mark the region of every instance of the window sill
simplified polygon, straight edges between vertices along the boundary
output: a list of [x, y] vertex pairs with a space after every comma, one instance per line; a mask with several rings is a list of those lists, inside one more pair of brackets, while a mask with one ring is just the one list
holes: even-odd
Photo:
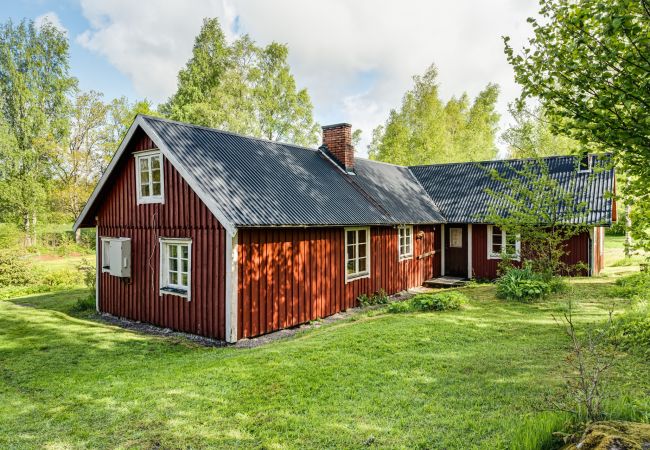
[[405, 261], [413, 259], [413, 254], [408, 254], [410, 255], [404, 255], [399, 257], [399, 261]]
[[143, 198], [141, 197], [137, 199], [137, 203], [138, 205], [143, 204], [164, 204], [164, 200], [162, 196], [158, 196], [160, 197], [149, 197]]
[[[497, 255], [489, 254], [488, 256], [488, 260], [502, 260], [502, 259], [501, 255]], [[520, 261], [520, 257], [513, 257], [512, 260], [515, 261], [519, 262]]]
[[102, 272], [103, 273], [110, 273], [110, 267], [103, 267], [101, 268]]
[[346, 284], [350, 282], [356, 281], [362, 279], [369, 278], [370, 276], [370, 272], [366, 272], [366, 273], [357, 274], [353, 275], [346, 275], [346, 281], [345, 279]]
[[173, 295], [181, 297], [187, 299], [189, 302], [190, 298], [189, 291], [187, 290], [177, 288], [169, 287], [162, 287], [164, 288], [160, 288], [160, 295]]

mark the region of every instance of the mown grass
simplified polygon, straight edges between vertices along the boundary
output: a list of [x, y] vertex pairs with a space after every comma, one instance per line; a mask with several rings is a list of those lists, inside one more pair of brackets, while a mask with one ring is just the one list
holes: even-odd
[[[625, 305], [605, 295], [613, 279], [577, 279], [569, 292], [543, 303], [515, 304], [495, 299], [492, 285], [478, 285], [464, 290], [471, 300], [461, 311], [391, 315], [374, 312], [305, 332], [294, 338], [253, 349], [203, 348], [184, 341], [141, 335], [93, 321], [91, 315], [73, 313], [75, 302], [87, 294], [83, 289], [0, 302], [0, 448], [334, 448], [540, 448], [550, 442], [552, 431], [561, 427], [567, 417], [544, 411], [543, 394], [561, 385], [561, 368], [568, 344], [550, 315], [560, 313], [569, 297], [576, 302], [580, 322], [602, 321], [612, 300], [618, 309]], [[646, 363], [627, 355], [620, 364], [625, 368], [613, 383], [618, 399], [627, 399], [616, 414], [645, 413], [644, 390], [650, 388]]]

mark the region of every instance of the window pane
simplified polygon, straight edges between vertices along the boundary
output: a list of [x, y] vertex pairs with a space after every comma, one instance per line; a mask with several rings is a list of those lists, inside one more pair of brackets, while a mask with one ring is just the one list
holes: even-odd
[[400, 236], [399, 242], [401, 247], [405, 245], [405, 240], [404, 236]]
[[189, 246], [187, 245], [182, 245], [181, 248], [181, 257], [187, 259], [188, 259], [189, 255]]
[[156, 169], [151, 171], [152, 180], [155, 182], [159, 182], [160, 180], [160, 170], [158, 169]]
[[150, 195], [149, 185], [147, 184], [142, 184], [141, 187], [141, 195], [142, 197], [146, 197]]
[[410, 238], [411, 234], [411, 228], [409, 227], [408, 226], [405, 230], [405, 234]]
[[359, 244], [358, 256], [360, 257], [364, 257], [367, 255], [366, 251], [366, 244]]
[[154, 156], [152, 157], [151, 158], [151, 165], [152, 169], [157, 170], [159, 171], [160, 165], [160, 157], [158, 156]]
[[352, 244], [356, 243], [356, 235], [355, 231], [348, 231], [347, 234], [347, 244]]
[[188, 275], [187, 273], [183, 273], [181, 276], [181, 285], [186, 286], [188, 286]]
[[159, 182], [153, 182], [152, 185], [152, 195], [159, 196], [157, 195], [161, 195], [161, 191], [160, 186], [161, 186]]
[[358, 230], [358, 239], [359, 243], [365, 243], [366, 241], [366, 230]]
[[189, 271], [188, 266], [189, 264], [187, 259], [182, 259], [181, 262], [181, 271], [185, 273], [186, 273]]
[[349, 245], [347, 248], [347, 258], [348, 260], [352, 260], [355, 259], [356, 248], [357, 247], [353, 245]]
[[365, 272], [366, 270], [366, 259], [364, 256], [363, 258], [359, 258], [359, 272]]
[[347, 273], [350, 274], [354, 274], [355, 272], [355, 260], [348, 260], [347, 265]]
[[140, 164], [140, 168], [141, 172], [146, 171], [148, 171], [149, 165], [149, 159], [144, 157], [139, 159]]
[[146, 169], [145, 171], [142, 171], [140, 176], [141, 184], [148, 184], [149, 180], [149, 173]]
[[176, 257], [178, 253], [177, 250], [177, 246], [172, 244], [168, 244], [168, 249], [170, 257]]
[[173, 271], [177, 271], [178, 269], [178, 261], [176, 258], [172, 257], [170, 257], [169, 260], [169, 269]]
[[169, 283], [173, 285], [177, 285], [178, 283], [178, 274], [175, 272], [169, 272]]

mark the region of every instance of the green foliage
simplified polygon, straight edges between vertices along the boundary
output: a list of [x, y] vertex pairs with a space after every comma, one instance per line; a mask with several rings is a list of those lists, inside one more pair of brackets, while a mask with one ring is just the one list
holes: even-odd
[[387, 304], [389, 302], [389, 298], [384, 289], [380, 289], [379, 291], [369, 296], [365, 294], [360, 295], [357, 299], [358, 303], [362, 307]]
[[535, 272], [542, 273], [547, 276], [571, 273], [579, 268], [566, 265], [563, 259], [567, 251], [565, 242], [590, 228], [583, 224], [589, 213], [589, 205], [581, 199], [586, 197], [590, 183], [577, 184], [577, 168], [561, 182], [558, 178], [551, 176], [547, 162], [540, 158], [525, 161], [519, 165], [505, 164], [503, 170], [489, 169], [489, 175], [500, 186], [495, 189], [490, 188], [485, 190], [490, 198], [487, 208], [487, 213], [480, 219], [497, 226], [509, 236], [517, 236], [520, 241], [519, 255], [509, 254], [501, 255], [504, 261], [519, 259], [530, 264]]
[[509, 110], [514, 122], [501, 136], [502, 140], [507, 144], [510, 158], [534, 158], [575, 153], [579, 148], [579, 143], [572, 139], [565, 136], [556, 134], [553, 130], [542, 106], [531, 107], [523, 104], [509, 104]]
[[89, 295], [89, 296], [78, 299], [75, 304], [71, 307], [71, 311], [79, 313], [93, 311], [96, 309], [96, 304], [94, 295]]
[[610, 288], [609, 295], [610, 297], [634, 299], [639, 298], [650, 298], [650, 273], [646, 272], [638, 272], [616, 280], [615, 286]]
[[26, 235], [32, 237], [36, 223], [36, 214], [44, 208], [52, 163], [67, 133], [67, 118], [68, 96], [76, 81], [69, 75], [68, 54], [68, 42], [64, 33], [48, 22], [38, 27], [31, 21], [24, 20], [16, 25], [10, 20], [0, 26], [0, 127], [5, 138], [0, 138], [0, 201], [4, 213], [20, 220]]
[[442, 311], [459, 309], [462, 305], [468, 302], [468, 298], [462, 293], [458, 291], [444, 291], [434, 294], [420, 294], [415, 296], [411, 301], [413, 308], [420, 311]]
[[34, 274], [32, 268], [24, 257], [20, 257], [15, 251], [7, 250], [0, 251], [0, 287], [15, 286], [22, 286], [30, 284], [34, 281]]
[[287, 61], [288, 47], [274, 42], [265, 47], [259, 47], [246, 34], [229, 45], [217, 19], [205, 19], [201, 30], [195, 41], [193, 53], [185, 68], [178, 73], [178, 90], [160, 110], [170, 118], [255, 136], [304, 145], [315, 145], [318, 140], [318, 127], [313, 120], [311, 99], [305, 89], [298, 90]]
[[393, 302], [388, 305], [387, 312], [392, 313], [401, 313], [415, 311], [438, 311], [457, 310], [470, 300], [462, 293], [458, 291], [444, 291], [431, 294], [419, 294], [408, 300], [399, 302]]
[[5, 249], [18, 247], [23, 238], [23, 235], [16, 225], [12, 223], [0, 223], [0, 248]]
[[413, 311], [412, 303], [408, 300], [405, 301], [400, 301], [389, 303], [386, 310], [388, 313], [395, 314], [404, 313]]
[[96, 285], [96, 269], [95, 265], [85, 258], [81, 262], [77, 267], [82, 276], [84, 284], [88, 288], [94, 292]]
[[534, 35], [519, 54], [510, 45], [509, 38], [505, 37], [505, 49], [508, 60], [515, 70], [516, 80], [522, 87], [522, 99], [535, 98], [540, 100], [551, 121], [554, 131], [568, 136], [595, 150], [612, 151], [623, 172], [629, 177], [629, 184], [624, 185], [626, 198], [632, 208], [632, 231], [637, 245], [650, 248], [650, 197], [646, 194], [650, 188], [650, 63], [650, 3], [646, 0], [540, 0], [540, 17], [529, 19]]
[[543, 298], [550, 294], [553, 290], [553, 287], [560, 284], [552, 284], [547, 277], [533, 271], [531, 265], [527, 264], [522, 268], [517, 268], [513, 267], [509, 269], [496, 280], [497, 290], [497, 296], [504, 299], [525, 302], [529, 302]]
[[621, 315], [615, 317], [610, 330], [610, 336], [611, 342], [619, 348], [632, 353], [643, 355], [650, 359], [650, 310], [648, 307], [647, 300], [637, 300], [634, 309]]
[[499, 91], [498, 85], [490, 84], [478, 95], [472, 105], [466, 93], [445, 103], [440, 99], [437, 80], [437, 69], [432, 64], [423, 76], [414, 76], [414, 88], [405, 94], [399, 112], [392, 109], [385, 124], [374, 129], [369, 150], [369, 158], [392, 163], [406, 165], [425, 164], [464, 161], [493, 160], [497, 153], [495, 139], [499, 116], [496, 110], [496, 103]]

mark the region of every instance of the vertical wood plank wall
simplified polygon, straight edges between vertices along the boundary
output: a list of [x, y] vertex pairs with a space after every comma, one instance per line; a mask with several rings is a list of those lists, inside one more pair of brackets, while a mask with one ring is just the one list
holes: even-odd
[[[153, 148], [154, 144], [144, 133], [140, 132], [132, 140], [128, 153], [114, 172], [115, 178], [109, 181], [110, 189], [104, 193], [98, 213], [98, 233], [100, 237], [130, 237], [132, 247], [132, 275], [130, 279], [122, 279], [104, 273], [100, 274], [99, 295], [100, 311], [190, 333], [221, 339], [225, 339], [225, 230], [167, 160], [164, 161], [164, 204], [136, 205], [135, 159], [131, 152]], [[192, 251], [191, 302], [174, 295], [159, 295], [159, 237], [180, 237], [193, 239]]]
[[[493, 279], [497, 277], [498, 269], [500, 260], [487, 258], [487, 225], [479, 224], [473, 225], [472, 242], [472, 266], [475, 277], [481, 279]], [[579, 263], [589, 264], [589, 254], [590, 236], [588, 230], [569, 239], [566, 245], [566, 255], [561, 259], [567, 264], [571, 266], [575, 265]], [[602, 267], [604, 256], [600, 255], [598, 260]], [[587, 272], [581, 271], [578, 275], [586, 276]]]
[[[389, 294], [420, 285], [427, 279], [440, 273], [439, 250], [435, 254], [423, 255], [435, 251], [439, 226], [414, 226], [414, 256], [411, 260], [399, 261], [397, 228], [387, 227], [371, 227], [371, 277], [345, 283], [344, 260], [345, 251], [344, 228], [267, 228], [239, 230], [238, 319], [238, 338], [252, 337], [331, 315], [355, 306], [357, 297], [362, 294], [372, 294], [382, 288]], [[417, 238], [419, 231], [423, 232], [422, 238]]]

